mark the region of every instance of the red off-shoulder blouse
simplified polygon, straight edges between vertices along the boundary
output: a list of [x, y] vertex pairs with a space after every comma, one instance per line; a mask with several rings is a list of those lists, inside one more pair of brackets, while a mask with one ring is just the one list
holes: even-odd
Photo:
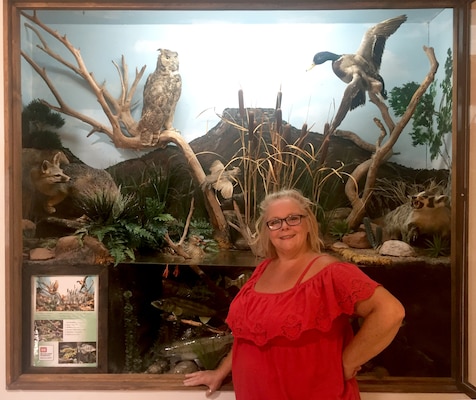
[[308, 280], [301, 282], [302, 278], [315, 260], [307, 266], [295, 286], [287, 291], [276, 293], [263, 293], [255, 291], [255, 284], [271, 260], [267, 259], [258, 265], [254, 273], [237, 295], [231, 304], [227, 320], [234, 336], [232, 375], [237, 400], [355, 400], [360, 398], [357, 382], [353, 379], [344, 382], [342, 366], [342, 351], [353, 336], [350, 321], [356, 302], [369, 298], [379, 284], [368, 277], [353, 264], [338, 262], [330, 264]]

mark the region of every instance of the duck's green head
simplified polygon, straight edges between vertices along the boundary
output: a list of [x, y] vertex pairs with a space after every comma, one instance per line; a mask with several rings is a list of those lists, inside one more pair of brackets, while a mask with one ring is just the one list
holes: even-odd
[[326, 51], [322, 52], [319, 52], [314, 55], [313, 59], [313, 63], [314, 65], [318, 65], [323, 63], [327, 61], [334, 61], [336, 60], [341, 56], [334, 53]]

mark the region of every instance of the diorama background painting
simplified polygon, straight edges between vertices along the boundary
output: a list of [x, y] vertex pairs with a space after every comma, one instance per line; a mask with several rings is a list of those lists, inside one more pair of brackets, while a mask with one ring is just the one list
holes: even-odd
[[[325, 123], [331, 121], [340, 103], [345, 86], [333, 73], [329, 62], [307, 71], [316, 52], [326, 50], [338, 53], [355, 53], [365, 31], [376, 22], [402, 14], [408, 14], [408, 20], [387, 41], [381, 68], [387, 91], [411, 81], [421, 83], [430, 68], [423, 45], [434, 47], [440, 66], [435, 79], [442, 82], [447, 51], [452, 45], [453, 16], [451, 9], [430, 9], [425, 10], [375, 10], [339, 11], [214, 11], [137, 11], [39, 11], [38, 15], [48, 26], [66, 36], [80, 52], [88, 67], [99, 82], [103, 81], [114, 96], [120, 93], [120, 80], [113, 61], [119, 64], [123, 55], [129, 67], [129, 80], [133, 81], [135, 70], [146, 64], [147, 68], [136, 92], [135, 118], [139, 119], [142, 106], [142, 91], [147, 75], [154, 71], [159, 47], [178, 51], [183, 87], [175, 114], [174, 125], [188, 141], [204, 135], [217, 124], [224, 109], [238, 106], [238, 90], [242, 88], [246, 107], [274, 108], [278, 90], [283, 92], [283, 118], [298, 129], [306, 122], [313, 132], [323, 133]], [[86, 137], [92, 127], [65, 115], [66, 124], [59, 130], [63, 144], [89, 166], [105, 168], [127, 159], [139, 157], [145, 152], [116, 149], [106, 136], [98, 133]], [[35, 47], [37, 39], [30, 30], [22, 28], [22, 48], [44, 67], [66, 102], [73, 108], [100, 121], [108, 123], [94, 96], [68, 71]], [[424, 146], [413, 147], [410, 135], [403, 133], [395, 146], [391, 161], [417, 169], [445, 168], [440, 159], [431, 162]], [[366, 105], [348, 113], [340, 128], [353, 131], [371, 144], [375, 143], [380, 133], [372, 120], [380, 112], [368, 100]], [[41, 98], [56, 103], [49, 89], [26, 62], [22, 59], [22, 102], [25, 107], [32, 99]], [[48, 44], [64, 56], [65, 49], [50, 39]], [[451, 137], [447, 134], [448, 145], [451, 152]]]

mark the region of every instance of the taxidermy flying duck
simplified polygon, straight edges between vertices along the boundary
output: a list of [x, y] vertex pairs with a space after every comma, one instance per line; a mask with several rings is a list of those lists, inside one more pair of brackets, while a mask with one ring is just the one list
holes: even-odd
[[407, 19], [406, 15], [402, 15], [397, 17], [385, 20], [368, 29], [365, 34], [362, 40], [359, 48], [355, 54], [346, 54], [338, 55], [327, 51], [314, 54], [312, 67], [331, 60], [334, 73], [344, 82], [348, 84], [341, 106], [345, 109], [346, 114], [348, 110], [352, 110], [357, 107], [365, 104], [366, 98], [365, 92], [374, 93], [384, 99], [387, 97], [383, 78], [379, 74], [382, 57], [387, 38], [393, 34]]

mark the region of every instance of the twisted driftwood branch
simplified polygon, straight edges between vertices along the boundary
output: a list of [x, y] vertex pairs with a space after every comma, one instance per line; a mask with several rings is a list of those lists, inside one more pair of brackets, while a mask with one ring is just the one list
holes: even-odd
[[[31, 15], [25, 12], [20, 13], [37, 26], [26, 23], [25, 26], [33, 31], [41, 43], [37, 47], [51, 57], [84, 79], [96, 97], [110, 123], [110, 127], [94, 119], [69, 107], [49, 77], [45, 69], [41, 67], [31, 58], [25, 52], [21, 51], [22, 56], [42, 78], [59, 104], [55, 105], [42, 101], [51, 109], [78, 119], [93, 127], [87, 136], [97, 132], [106, 134], [112, 141], [116, 148], [121, 148], [139, 150], [152, 147], [164, 147], [171, 142], [177, 144], [182, 151], [190, 166], [194, 178], [199, 186], [204, 188], [205, 202], [212, 224], [215, 228], [215, 238], [221, 247], [230, 247], [230, 242], [228, 225], [214, 192], [203, 184], [206, 176], [194, 152], [178, 131], [168, 130], [153, 133], [152, 138], [142, 138], [137, 128], [138, 124], [132, 117], [131, 110], [133, 96], [145, 71], [146, 65], [136, 71], [135, 78], [129, 89], [128, 68], [123, 55], [121, 65], [114, 63], [119, 74], [121, 85], [121, 93], [117, 99], [110, 94], [104, 84], [99, 84], [94, 77], [88, 70], [79, 50], [75, 48], [65, 35], [61, 35], [41, 22], [35, 12]], [[76, 65], [69, 62], [51, 49], [39, 30], [36, 26], [40, 28], [57, 40], [73, 55]]]
[[[72, 71], [83, 79], [96, 97], [104, 113], [109, 121], [110, 126], [105, 125], [94, 119], [69, 107], [49, 77], [45, 68], [41, 68], [36, 62], [23, 51], [20, 52], [22, 56], [42, 78], [54, 96], [58, 104], [57, 106], [44, 101], [47, 106], [56, 111], [83, 121], [92, 127], [89, 136], [96, 132], [103, 133], [109, 137], [117, 148], [123, 148], [139, 150], [146, 147], [141, 139], [140, 134], [136, 129], [137, 125], [131, 114], [131, 102], [137, 86], [145, 71], [146, 65], [136, 72], [134, 81], [129, 90], [127, 76], [128, 69], [123, 56], [122, 59], [122, 70], [115, 64], [120, 76], [122, 90], [118, 99], [114, 98], [108, 91], [104, 84], [97, 83], [93, 73], [89, 72], [87, 67], [82, 57], [79, 49], [75, 48], [65, 35], [61, 35], [56, 31], [43, 24], [36, 14], [31, 15], [23, 11], [21, 15], [33, 22], [36, 26], [26, 23], [26, 27], [36, 34], [41, 44], [36, 46], [53, 59]], [[75, 64], [69, 62], [51, 49], [38, 27], [60, 42], [73, 56]]]
[[[380, 129], [381, 133], [377, 141], [374, 153], [371, 158], [358, 166], [354, 170], [351, 174], [352, 180], [348, 180], [345, 187], [345, 192], [352, 206], [352, 210], [347, 220], [350, 227], [355, 228], [361, 221], [365, 213], [365, 205], [372, 192], [376, 181], [378, 168], [391, 156], [393, 147], [403, 130], [410, 120], [414, 113], [419, 101], [433, 81], [439, 65], [435, 57], [434, 48], [424, 46], [423, 48], [430, 62], [430, 69], [427, 75], [419, 87], [414, 94], [405, 112], [400, 120], [395, 124], [389, 115], [387, 107], [376, 96], [371, 94], [371, 99], [380, 109], [389, 133], [387, 142], [383, 143], [383, 138], [387, 135], [385, 127], [377, 118], [374, 121]], [[366, 176], [365, 184], [361, 195], [359, 196], [358, 188], [354, 185]]]

